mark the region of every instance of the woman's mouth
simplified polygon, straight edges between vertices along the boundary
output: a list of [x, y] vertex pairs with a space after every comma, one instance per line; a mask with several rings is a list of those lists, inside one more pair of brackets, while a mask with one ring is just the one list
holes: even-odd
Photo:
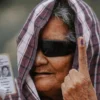
[[54, 73], [46, 72], [34, 72], [34, 75], [50, 75]]

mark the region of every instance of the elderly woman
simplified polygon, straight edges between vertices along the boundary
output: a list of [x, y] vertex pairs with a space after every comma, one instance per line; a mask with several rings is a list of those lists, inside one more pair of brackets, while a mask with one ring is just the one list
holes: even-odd
[[91, 9], [84, 1], [80, 0], [61, 0], [63, 1], [57, 0], [44, 0], [33, 10], [25, 24], [18, 38], [18, 59], [19, 73], [18, 77], [16, 81], [17, 93], [12, 95], [6, 96], [5, 100], [61, 100], [95, 100], [100, 99], [100, 84], [99, 86], [100, 79], [99, 75], [100, 71], [99, 72], [100, 56], [99, 57], [100, 48], [99, 44], [100, 38], [100, 34], [99, 23], [97, 18]]

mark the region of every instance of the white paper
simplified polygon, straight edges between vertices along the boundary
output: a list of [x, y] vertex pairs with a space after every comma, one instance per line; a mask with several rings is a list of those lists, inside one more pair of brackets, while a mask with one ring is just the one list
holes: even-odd
[[12, 69], [10, 61], [9, 56], [5, 54], [1, 54], [3, 55], [0, 55], [0, 83], [1, 87], [5, 89], [6, 90], [6, 94], [12, 94], [16, 93], [15, 85], [14, 82], [14, 78], [13, 80], [14, 77], [13, 76]]
[[0, 97], [3, 99], [1, 100], [5, 100], [4, 99], [6, 95], [6, 89], [4, 88], [0, 85]]

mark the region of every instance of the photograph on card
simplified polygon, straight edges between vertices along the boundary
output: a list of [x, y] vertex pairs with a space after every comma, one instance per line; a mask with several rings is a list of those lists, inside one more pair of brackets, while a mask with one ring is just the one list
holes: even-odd
[[7, 90], [6, 91], [7, 94], [11, 94], [16, 93], [16, 91], [15, 87], [13, 74], [10, 60], [9, 56], [6, 54], [0, 54], [0, 85]]

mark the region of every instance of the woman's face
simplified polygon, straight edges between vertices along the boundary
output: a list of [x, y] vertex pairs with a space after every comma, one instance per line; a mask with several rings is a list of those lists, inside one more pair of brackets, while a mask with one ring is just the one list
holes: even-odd
[[[50, 94], [50, 91], [55, 92], [61, 89], [61, 84], [64, 80], [64, 78], [68, 73], [72, 66], [72, 64], [73, 54], [68, 55], [64, 56], [54, 57], [48, 57], [43, 54], [41, 50], [38, 50], [37, 53], [34, 66], [36, 67], [34, 72], [32, 73], [36, 73], [33, 77], [32, 75], [35, 84], [38, 91], [41, 92], [47, 93], [48, 91]], [[65, 38], [69, 31], [68, 28], [69, 27], [65, 24], [64, 24], [62, 20], [54, 17], [53, 16], [43, 30], [42, 34], [40, 38], [42, 39], [51, 40], [65, 40]]]
[[8, 68], [4, 67], [3, 70], [3, 74], [4, 76], [8, 76], [9, 73]]

